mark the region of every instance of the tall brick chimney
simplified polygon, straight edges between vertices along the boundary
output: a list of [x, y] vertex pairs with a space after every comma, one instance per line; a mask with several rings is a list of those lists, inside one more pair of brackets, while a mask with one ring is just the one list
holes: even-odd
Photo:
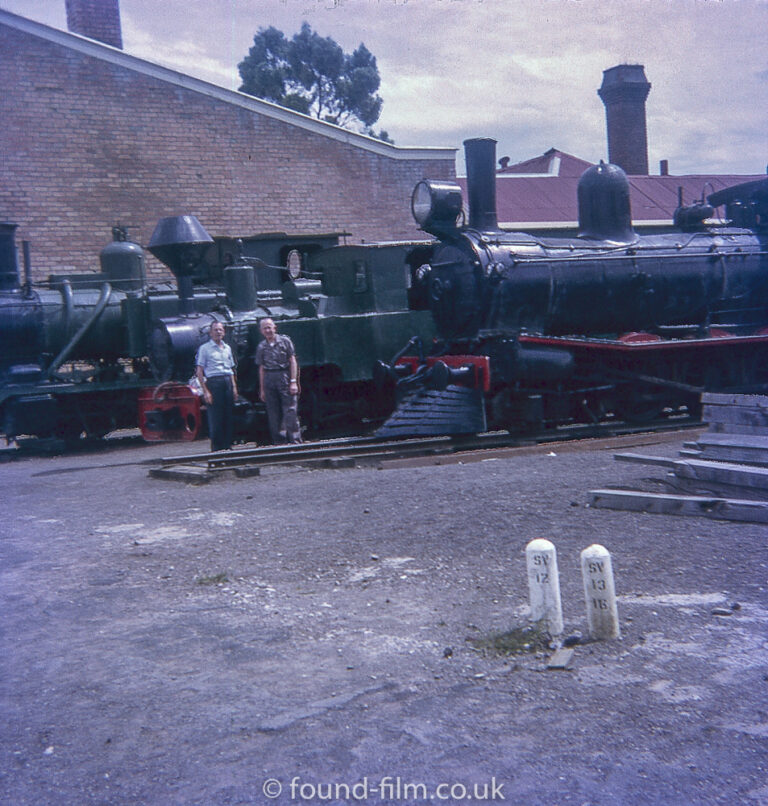
[[120, 17], [119, 0], [66, 0], [67, 25], [70, 32], [85, 36], [102, 42], [111, 46], [122, 49], [122, 41]]
[[603, 81], [598, 93], [606, 108], [606, 113], [609, 161], [619, 166], [628, 174], [645, 175], [649, 174], [645, 104], [651, 87], [645, 76], [643, 65], [635, 65], [623, 64], [603, 71]]

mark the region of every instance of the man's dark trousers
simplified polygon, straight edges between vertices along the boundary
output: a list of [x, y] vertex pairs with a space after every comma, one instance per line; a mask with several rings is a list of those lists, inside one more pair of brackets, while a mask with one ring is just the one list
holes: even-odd
[[233, 439], [234, 396], [231, 376], [215, 376], [206, 380], [206, 384], [212, 396], [212, 401], [207, 408], [209, 431], [212, 451], [225, 450], [231, 447]]
[[273, 443], [278, 444], [284, 442], [301, 442], [301, 436], [298, 418], [298, 396], [290, 394], [289, 387], [289, 378], [287, 370], [264, 370], [264, 400], [267, 411], [270, 434]]

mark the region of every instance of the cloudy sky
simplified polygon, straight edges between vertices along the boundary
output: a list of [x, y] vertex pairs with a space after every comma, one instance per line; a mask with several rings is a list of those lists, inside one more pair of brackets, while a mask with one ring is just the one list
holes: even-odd
[[[206, 0], [120, 0], [125, 51], [235, 90], [240, 86], [237, 64], [245, 56], [257, 29], [273, 25], [292, 37], [305, 19], [320, 35], [332, 37], [348, 52], [363, 42], [377, 59], [382, 80], [383, 113], [378, 123], [401, 146], [459, 146], [467, 136], [490, 136], [499, 140], [498, 153], [520, 162], [554, 147], [591, 161], [607, 157], [604, 108], [596, 93], [603, 70], [621, 63], [643, 63], [652, 88], [647, 104], [650, 172], [657, 173], [659, 160], [669, 159], [671, 173], [764, 173], [768, 164], [768, 0]], [[0, 7], [65, 30], [64, 0], [0, 0]]]

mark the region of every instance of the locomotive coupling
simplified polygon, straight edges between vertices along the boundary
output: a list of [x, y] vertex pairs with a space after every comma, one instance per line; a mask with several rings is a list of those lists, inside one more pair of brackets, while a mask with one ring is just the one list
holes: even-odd
[[443, 361], [438, 359], [434, 363], [427, 371], [425, 378], [428, 387], [439, 391], [443, 391], [450, 385], [474, 385], [475, 374], [473, 366], [451, 367]]

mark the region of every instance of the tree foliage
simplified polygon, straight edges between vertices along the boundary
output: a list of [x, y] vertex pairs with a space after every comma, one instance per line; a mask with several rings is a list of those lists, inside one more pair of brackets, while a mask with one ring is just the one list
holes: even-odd
[[330, 37], [322, 38], [305, 21], [290, 41], [281, 31], [273, 27], [260, 28], [247, 55], [238, 66], [242, 82], [241, 91], [340, 126], [355, 127], [372, 136], [391, 142], [386, 132], [374, 133], [372, 126], [380, 116], [382, 100], [378, 93], [380, 79], [375, 58], [362, 43], [352, 54], [345, 54], [340, 46]]

